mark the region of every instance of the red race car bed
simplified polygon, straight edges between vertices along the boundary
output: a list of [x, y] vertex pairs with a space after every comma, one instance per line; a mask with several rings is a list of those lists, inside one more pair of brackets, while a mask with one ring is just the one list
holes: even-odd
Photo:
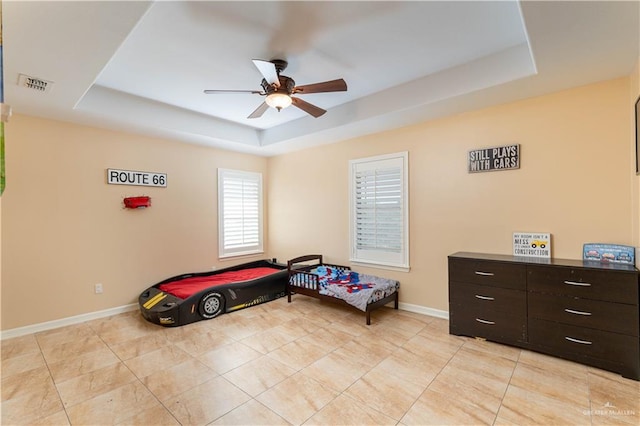
[[157, 324], [168, 326], [177, 326], [215, 317], [224, 312], [228, 312], [266, 302], [285, 295], [288, 273], [285, 265], [279, 264], [274, 261], [261, 260], [211, 272], [183, 274], [162, 281], [142, 292], [139, 298], [140, 309], [144, 318]]

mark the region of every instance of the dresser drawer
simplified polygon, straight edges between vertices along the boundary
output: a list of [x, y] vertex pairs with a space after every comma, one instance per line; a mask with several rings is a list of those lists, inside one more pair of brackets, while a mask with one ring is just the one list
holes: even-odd
[[568, 357], [575, 360], [580, 360], [571, 354], [594, 359], [600, 359], [613, 364], [632, 366], [637, 369], [639, 358], [639, 341], [638, 337], [574, 326], [535, 319], [529, 319], [529, 343], [534, 347], [550, 349], [557, 355]]
[[499, 312], [509, 315], [524, 315], [527, 308], [527, 294], [525, 291], [480, 285], [452, 282], [449, 288], [449, 298], [450, 304], [459, 306], [465, 309], [472, 309], [479, 314], [491, 312]]
[[455, 258], [449, 257], [449, 277], [450, 281], [462, 282], [478, 284], [497, 287], [526, 290], [526, 265], [483, 260]]
[[479, 337], [506, 343], [521, 342], [527, 342], [527, 326], [526, 311], [517, 314], [513, 314], [487, 309], [481, 306], [470, 306], [450, 305], [450, 331], [452, 334]]
[[564, 267], [554, 267], [530, 265], [526, 268], [528, 273], [527, 280], [528, 290], [532, 291], [557, 294], [596, 300], [601, 300], [638, 306], [638, 274], [608, 270], [598, 270]]
[[639, 337], [638, 306], [610, 302], [531, 292], [528, 295], [528, 305], [529, 317], [605, 331], [609, 331]]

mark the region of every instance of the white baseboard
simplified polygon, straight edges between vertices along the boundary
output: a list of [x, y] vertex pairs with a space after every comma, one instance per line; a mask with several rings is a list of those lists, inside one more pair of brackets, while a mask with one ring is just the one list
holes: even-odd
[[[21, 336], [71, 325], [77, 324], [118, 314], [136, 310], [139, 308], [138, 303], [132, 304], [65, 318], [2, 331], [0, 331], [0, 340], [8, 339]], [[399, 303], [399, 309], [420, 314], [431, 316], [443, 319], [449, 319], [449, 312], [412, 304], [404, 303]]]
[[405, 303], [399, 303], [399, 309], [415, 313], [431, 316], [443, 319], [449, 320], [449, 312], [432, 308], [424, 307], [424, 306]]
[[65, 326], [77, 324], [92, 320], [106, 317], [135, 310], [139, 308], [139, 306], [136, 302], [135, 304], [126, 305], [99, 311], [79, 315], [60, 319], [7, 330], [0, 331], [0, 340], [23, 336], [30, 334], [53, 329]]

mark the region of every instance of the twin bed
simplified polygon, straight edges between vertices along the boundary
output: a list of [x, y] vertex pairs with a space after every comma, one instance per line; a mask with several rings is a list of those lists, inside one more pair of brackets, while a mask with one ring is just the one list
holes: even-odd
[[367, 326], [371, 324], [371, 312], [392, 302], [394, 303], [394, 309], [398, 309], [398, 299], [399, 281], [353, 272], [348, 266], [328, 264], [323, 263], [323, 255], [306, 255], [289, 260], [287, 266], [289, 277], [287, 287], [287, 297], [290, 304], [292, 294], [302, 294], [322, 300], [355, 308], [365, 313]]
[[288, 260], [287, 265], [279, 264], [275, 259], [251, 262], [211, 272], [182, 274], [162, 281], [150, 287], [141, 293], [138, 300], [142, 316], [151, 322], [165, 326], [179, 326], [205, 319], [211, 319], [225, 312], [229, 312], [273, 300], [286, 294], [290, 304], [292, 294], [302, 294], [322, 300], [349, 306], [364, 312], [367, 325], [371, 324], [370, 312], [394, 301], [394, 308], [398, 310], [398, 293], [399, 285], [398, 281], [357, 273], [346, 266], [323, 263], [322, 255], [307, 255]]

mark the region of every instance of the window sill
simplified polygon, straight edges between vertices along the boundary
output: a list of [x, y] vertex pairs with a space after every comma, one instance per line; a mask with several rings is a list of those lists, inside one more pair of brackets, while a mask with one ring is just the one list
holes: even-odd
[[264, 250], [256, 250], [254, 251], [250, 251], [233, 253], [222, 255], [219, 256], [219, 260], [225, 260], [233, 258], [243, 257], [247, 257], [252, 256], [264, 254]]
[[410, 266], [398, 266], [371, 262], [361, 261], [363, 260], [350, 259], [350, 262], [356, 265], [373, 268], [388, 270], [400, 272], [406, 272], [406, 273], [410, 272]]

